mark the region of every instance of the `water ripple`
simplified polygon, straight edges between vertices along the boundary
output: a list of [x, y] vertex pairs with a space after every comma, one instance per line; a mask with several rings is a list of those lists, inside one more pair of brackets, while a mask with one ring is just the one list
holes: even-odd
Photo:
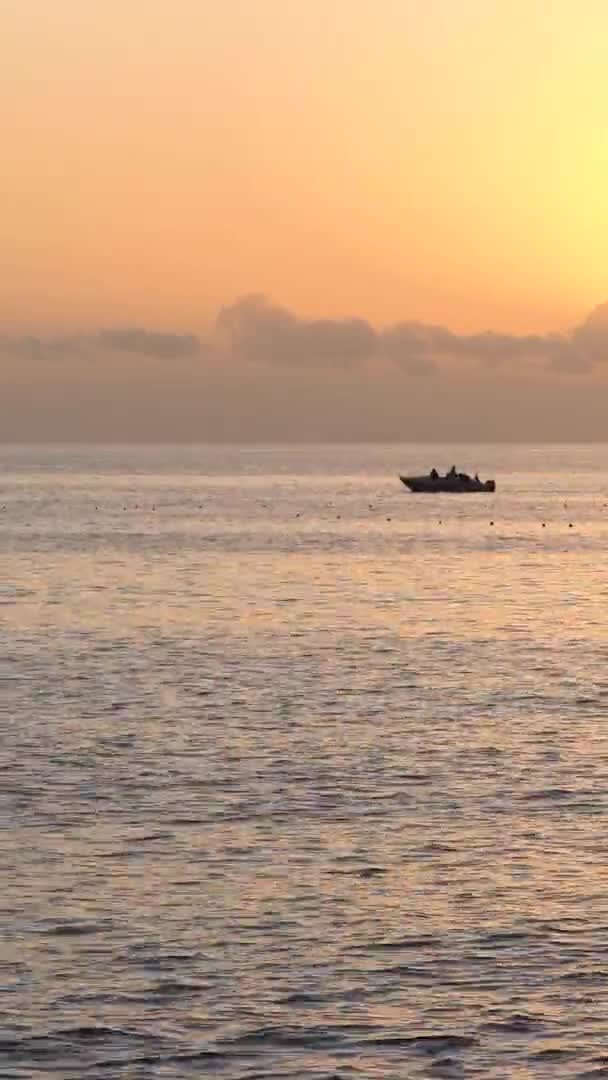
[[0, 785], [3, 957], [0, 985], [0, 1076], [31, 1080], [209, 1075], [228, 1080], [394, 1080], [398, 1077], [575, 1077], [608, 1075], [604, 1023], [608, 1004], [608, 901], [604, 880], [608, 738], [602, 714], [606, 703], [604, 451], [600, 448], [462, 448], [474, 466], [500, 480], [494, 500], [420, 500], [402, 493], [395, 478], [410, 458], [442, 460], [441, 448], [313, 448], [254, 454], [243, 448], [74, 449], [6, 448], [1, 482], [3, 583], [0, 587]]

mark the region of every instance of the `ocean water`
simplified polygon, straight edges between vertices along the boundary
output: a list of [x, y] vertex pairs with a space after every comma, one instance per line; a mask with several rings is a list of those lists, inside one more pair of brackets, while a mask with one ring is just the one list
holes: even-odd
[[[0, 1076], [4, 1078], [312, 1078], [600, 1077], [608, 1072], [608, 447], [267, 447], [0, 448]], [[497, 479], [496, 495], [410, 495], [398, 481], [398, 472], [450, 467], [456, 465]]]

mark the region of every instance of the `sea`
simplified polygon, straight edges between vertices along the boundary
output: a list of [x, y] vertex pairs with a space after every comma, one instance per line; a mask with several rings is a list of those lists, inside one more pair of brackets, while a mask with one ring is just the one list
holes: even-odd
[[[402, 1078], [608, 1077], [608, 446], [423, 445], [0, 447], [0, 1077], [4, 1080], [175, 1080], [206, 1075], [218, 1080], [396, 1080]], [[496, 480], [495, 494], [411, 495], [398, 476], [452, 466]]]

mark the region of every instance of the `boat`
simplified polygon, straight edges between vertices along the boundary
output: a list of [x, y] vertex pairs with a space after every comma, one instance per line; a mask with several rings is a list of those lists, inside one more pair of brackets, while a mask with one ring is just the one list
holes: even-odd
[[411, 492], [436, 493], [455, 493], [494, 492], [496, 488], [494, 479], [481, 481], [477, 475], [471, 478], [468, 474], [457, 472], [454, 466], [450, 471], [443, 476], [434, 469], [427, 475], [415, 476], [400, 476], [401, 481]]

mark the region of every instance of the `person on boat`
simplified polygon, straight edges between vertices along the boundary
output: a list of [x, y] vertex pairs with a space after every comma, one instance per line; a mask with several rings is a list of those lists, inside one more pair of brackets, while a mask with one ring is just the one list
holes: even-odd
[[455, 478], [457, 475], [456, 469], [455, 465], [452, 465], [447, 475], [448, 477]]
[[476, 472], [474, 476], [474, 479], [476, 483], [480, 483], [478, 472]]
[[430, 476], [432, 480], [436, 481], [439, 477], [437, 470], [433, 467], [430, 472]]

